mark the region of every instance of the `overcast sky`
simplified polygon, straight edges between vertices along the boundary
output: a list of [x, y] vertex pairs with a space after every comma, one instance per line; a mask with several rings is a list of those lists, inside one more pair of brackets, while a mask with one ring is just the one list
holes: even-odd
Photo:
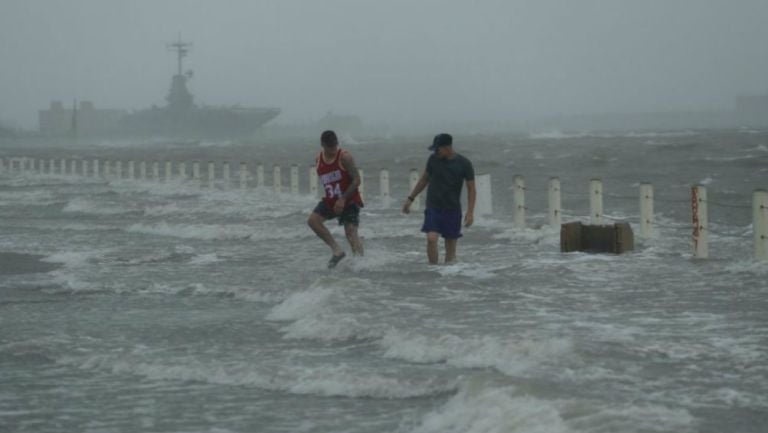
[[37, 127], [37, 109], [47, 107], [51, 100], [92, 100], [97, 107], [134, 109], [163, 104], [176, 63], [166, 44], [178, 38], [195, 43], [184, 65], [196, 73], [188, 84], [198, 103], [217, 105], [278, 106], [284, 111], [276, 120], [281, 123], [313, 122], [329, 110], [339, 114], [358, 114], [368, 123], [404, 123], [439, 119], [464, 121], [497, 120], [558, 113], [613, 112], [730, 108], [735, 95], [768, 92], [768, 0], [283, 0], [0, 0], [0, 121], [26, 127]]

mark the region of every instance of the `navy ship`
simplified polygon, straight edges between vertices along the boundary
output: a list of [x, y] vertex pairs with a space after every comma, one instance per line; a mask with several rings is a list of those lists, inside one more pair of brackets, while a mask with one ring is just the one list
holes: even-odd
[[182, 61], [189, 51], [191, 43], [179, 41], [168, 45], [177, 55], [177, 72], [172, 78], [170, 89], [166, 99], [167, 105], [137, 111], [121, 116], [116, 127], [121, 135], [162, 137], [173, 138], [250, 138], [263, 125], [280, 114], [281, 109], [272, 107], [230, 107], [200, 106], [195, 104], [193, 96], [187, 88], [187, 81], [193, 76], [191, 71], [183, 72]]

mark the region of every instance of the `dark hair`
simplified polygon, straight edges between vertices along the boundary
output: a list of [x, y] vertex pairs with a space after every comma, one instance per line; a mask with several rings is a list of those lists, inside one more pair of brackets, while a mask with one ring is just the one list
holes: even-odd
[[325, 130], [321, 135], [321, 143], [327, 144], [330, 145], [334, 145], [338, 144], [338, 139], [334, 131], [330, 130]]

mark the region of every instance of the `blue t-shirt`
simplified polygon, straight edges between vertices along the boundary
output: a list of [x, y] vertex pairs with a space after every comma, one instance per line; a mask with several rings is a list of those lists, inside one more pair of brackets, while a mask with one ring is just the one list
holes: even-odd
[[433, 153], [427, 161], [426, 170], [429, 181], [427, 191], [427, 207], [442, 210], [461, 210], [460, 196], [464, 182], [474, 180], [475, 176], [472, 164], [467, 158], [457, 153], [453, 158], [447, 159], [440, 159]]

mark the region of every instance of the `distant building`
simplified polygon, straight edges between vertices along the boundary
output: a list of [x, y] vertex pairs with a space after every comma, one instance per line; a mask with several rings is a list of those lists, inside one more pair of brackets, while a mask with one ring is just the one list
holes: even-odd
[[115, 109], [96, 109], [91, 101], [81, 101], [76, 108], [65, 108], [60, 101], [52, 101], [48, 110], [39, 110], [38, 116], [40, 132], [45, 135], [55, 136], [70, 135], [74, 134], [88, 136], [108, 133], [116, 127], [120, 119], [127, 113], [123, 110]]

